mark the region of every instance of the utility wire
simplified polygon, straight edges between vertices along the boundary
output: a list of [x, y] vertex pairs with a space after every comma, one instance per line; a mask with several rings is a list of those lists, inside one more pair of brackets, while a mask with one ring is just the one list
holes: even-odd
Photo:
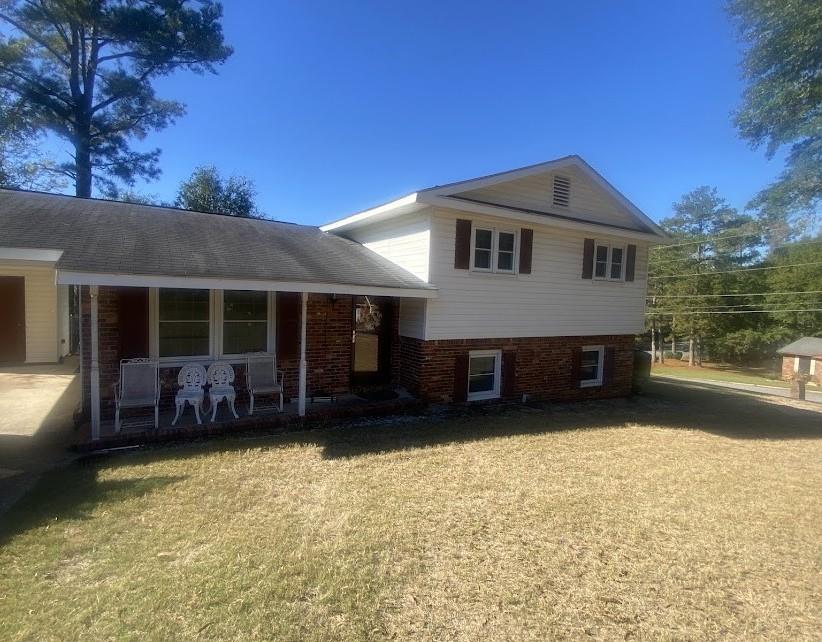
[[674, 244], [666, 244], [653, 247], [652, 250], [660, 250], [691, 245], [696, 245], [729, 239], [742, 238], [746, 238], [758, 236], [763, 236], [763, 232], [757, 232], [755, 233], [710, 237], [700, 240], [691, 241]]
[[669, 315], [673, 316], [686, 315], [709, 314], [746, 314], [763, 313], [786, 312], [822, 312], [822, 308], [813, 308], [811, 309], [792, 309], [770, 310], [738, 310], [716, 311], [687, 311], [683, 312], [673, 311], [648, 311], [645, 315]]
[[748, 296], [761, 296], [782, 295], [805, 294], [815, 294], [822, 293], [822, 290], [814, 290], [812, 291], [791, 291], [773, 292], [751, 293], [735, 293], [688, 295], [647, 295], [647, 298], [663, 298], [667, 299], [674, 298], [685, 298], [708, 297], [725, 297]]
[[708, 272], [698, 272], [682, 274], [678, 274], [655, 276], [649, 276], [648, 279], [664, 279], [677, 278], [691, 276], [709, 276], [734, 273], [779, 269], [783, 268], [807, 266], [818, 265], [822, 265], [822, 261], [810, 262], [793, 264], [762, 267], [746, 268], [742, 268], [731, 270]]
[[[665, 265], [670, 263], [683, 262], [699, 262], [718, 261], [724, 259], [728, 259], [739, 258], [736, 252], [730, 251], [722, 253], [717, 253], [713, 256], [698, 259], [692, 256], [684, 256], [676, 258], [668, 259], [661, 261], [654, 261], [654, 265]], [[771, 252], [788, 247], [805, 246], [807, 245], [822, 244], [822, 239], [817, 240], [801, 241], [778, 245], [771, 248]]]

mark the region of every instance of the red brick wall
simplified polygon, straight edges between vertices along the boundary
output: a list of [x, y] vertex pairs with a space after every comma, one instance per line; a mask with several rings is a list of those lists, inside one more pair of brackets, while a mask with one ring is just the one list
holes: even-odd
[[[533, 399], [556, 400], [568, 400], [625, 396], [631, 394], [632, 384], [634, 335], [586, 337], [550, 337], [424, 341], [400, 336], [402, 361], [401, 384], [423, 399], [434, 402], [449, 402], [453, 401], [455, 355], [473, 350], [493, 350], [512, 351], [516, 353], [516, 381], [512, 399], [520, 399], [524, 393]], [[602, 387], [581, 388], [572, 381], [572, 349], [586, 345], [599, 345], [612, 346], [615, 350], [615, 364], [613, 381]]]
[[[353, 296], [310, 294], [307, 306], [307, 386], [308, 394], [321, 391], [339, 394], [350, 391], [351, 385], [353, 314]], [[119, 345], [117, 288], [100, 286], [98, 298], [100, 379], [103, 417], [113, 414], [113, 385], [119, 377]], [[83, 391], [87, 413], [90, 401], [90, 306], [89, 289], [85, 285], [82, 289], [81, 304], [83, 330], [82, 343]], [[298, 379], [299, 359], [278, 362], [278, 367], [285, 372], [285, 397], [296, 397], [298, 392]], [[162, 405], [173, 405], [178, 367], [160, 369]], [[400, 366], [399, 345], [396, 339], [398, 332], [398, 314], [394, 314], [393, 330], [395, 339], [392, 352], [392, 382], [398, 382]], [[240, 402], [246, 402], [244, 368], [241, 364], [233, 364], [236, 376], [235, 384]]]

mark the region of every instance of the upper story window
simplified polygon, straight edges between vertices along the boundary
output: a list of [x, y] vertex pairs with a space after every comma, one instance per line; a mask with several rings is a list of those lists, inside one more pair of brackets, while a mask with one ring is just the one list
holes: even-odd
[[158, 323], [159, 357], [180, 357], [207, 356], [210, 352], [210, 291], [202, 289], [178, 289], [160, 288], [158, 294]]
[[517, 245], [517, 232], [492, 228], [478, 228], [474, 228], [472, 258], [472, 270], [513, 274], [515, 272]]
[[624, 247], [620, 245], [614, 245], [597, 241], [595, 248], [593, 278], [605, 280], [622, 280], [624, 275]]

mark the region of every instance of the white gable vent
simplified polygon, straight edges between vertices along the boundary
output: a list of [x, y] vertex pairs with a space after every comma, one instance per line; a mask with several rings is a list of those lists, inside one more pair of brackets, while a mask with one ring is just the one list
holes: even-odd
[[568, 207], [570, 199], [570, 179], [566, 177], [554, 175], [553, 180], [553, 205], [557, 206]]

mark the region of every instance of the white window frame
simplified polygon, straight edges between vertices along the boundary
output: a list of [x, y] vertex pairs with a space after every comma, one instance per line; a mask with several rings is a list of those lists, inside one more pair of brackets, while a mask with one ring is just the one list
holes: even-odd
[[[501, 370], [502, 350], [475, 350], [469, 352], [467, 380], [467, 390], [469, 390], [467, 397], [467, 401], [476, 401], [500, 398], [501, 392]], [[495, 359], [494, 374], [494, 385], [493, 390], [473, 393], [470, 392], [471, 370], [471, 360], [476, 358], [488, 357], [492, 355]]]
[[[149, 288], [149, 344], [151, 358], [155, 359], [165, 366], [171, 367], [180, 366], [190, 362], [207, 362], [219, 359], [230, 361], [234, 363], [243, 363], [246, 358], [246, 354], [225, 354], [222, 349], [223, 331], [223, 290], [209, 290], [209, 353], [204, 355], [159, 357], [159, 288]], [[269, 352], [274, 352], [276, 344], [276, 292], [268, 291], [268, 317], [267, 348]], [[182, 289], [198, 289], [196, 288], [178, 288]]]
[[[476, 226], [472, 229], [471, 242], [471, 268], [473, 271], [490, 273], [494, 271], [495, 259], [494, 259], [496, 243], [495, 240], [495, 232], [492, 227]], [[483, 231], [490, 232], [492, 241], [490, 251], [490, 266], [487, 268], [476, 266], [475, 262], [476, 254], [476, 239], [478, 231]], [[487, 248], [482, 248], [480, 249], [484, 250]]]
[[599, 355], [597, 371], [597, 378], [585, 380], [581, 379], [579, 384], [581, 388], [603, 386], [603, 374], [605, 349], [605, 345], [593, 345], [591, 346], [584, 346], [581, 348], [580, 359], [580, 367], [581, 363], [582, 353], [587, 352], [592, 352], [597, 351]]
[[[516, 275], [518, 271], [519, 253], [519, 248], [520, 244], [519, 233], [516, 229], [503, 228], [499, 228], [491, 226], [478, 225], [473, 227], [471, 238], [471, 270], [476, 272], [500, 274], [505, 275]], [[491, 232], [492, 239], [490, 268], [477, 267], [475, 264], [476, 250], [476, 235], [477, 231], [484, 231]], [[498, 265], [499, 253], [499, 236], [501, 233], [510, 234], [514, 236], [514, 247], [511, 270], [500, 269]]]
[[[216, 300], [217, 319], [216, 338], [217, 353], [221, 359], [236, 360], [242, 360], [246, 358], [245, 353], [224, 353], [224, 325], [226, 321], [224, 318], [224, 294], [225, 290], [215, 290]], [[273, 332], [274, 326], [274, 302], [275, 298], [273, 292], [267, 292], [267, 315], [266, 344], [265, 351], [270, 353], [275, 345]]]
[[[592, 271], [592, 276], [593, 280], [602, 281], [623, 282], [625, 277], [626, 257], [626, 246], [622, 244], [596, 240], [594, 244]], [[596, 272], [597, 264], [597, 250], [601, 247], [607, 247], [606, 268], [605, 276], [597, 276]], [[616, 248], [622, 250], [622, 259], [620, 267], [620, 274], [618, 278], [611, 277], [613, 261], [613, 249]]]

